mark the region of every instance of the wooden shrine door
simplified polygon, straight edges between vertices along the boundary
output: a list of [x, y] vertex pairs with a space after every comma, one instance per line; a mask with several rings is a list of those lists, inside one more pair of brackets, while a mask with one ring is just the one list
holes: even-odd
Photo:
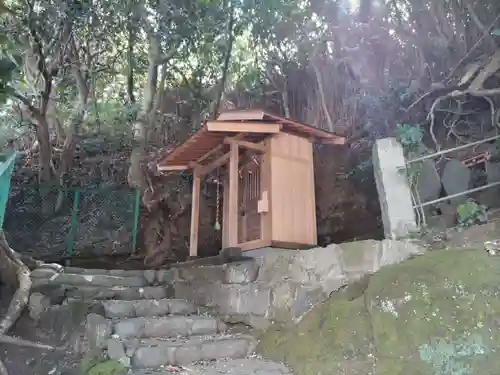
[[238, 189], [239, 199], [239, 217], [238, 242], [243, 243], [261, 239], [261, 215], [258, 210], [258, 203], [261, 198], [261, 178], [260, 157], [254, 157], [254, 159], [241, 167], [239, 175], [239, 185]]

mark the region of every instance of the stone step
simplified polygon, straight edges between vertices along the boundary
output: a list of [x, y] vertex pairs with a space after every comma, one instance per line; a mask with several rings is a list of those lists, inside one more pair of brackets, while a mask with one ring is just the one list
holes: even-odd
[[228, 375], [294, 375], [283, 363], [278, 363], [263, 359], [253, 357], [251, 358], [234, 359], [203, 362], [198, 364], [190, 365], [188, 369], [183, 369], [175, 366], [162, 368], [157, 370], [145, 369], [132, 369], [128, 375], [172, 375], [172, 371], [179, 375], [219, 375], [223, 374]]
[[112, 270], [96, 269], [89, 269], [69, 267], [57, 269], [52, 267], [45, 267], [43, 266], [36, 269], [31, 272], [31, 278], [35, 281], [42, 279], [52, 279], [57, 277], [61, 274], [68, 275], [79, 275], [80, 278], [86, 276], [112, 277], [133, 278], [144, 278], [150, 284], [166, 284], [175, 282], [174, 278], [176, 276], [175, 272], [168, 269], [154, 270], [124, 270], [116, 269]]
[[106, 317], [111, 318], [149, 317], [169, 315], [187, 315], [196, 314], [200, 311], [195, 304], [182, 299], [170, 299], [165, 298], [161, 299], [123, 300], [112, 300], [102, 301]]
[[144, 299], [162, 299], [174, 296], [173, 288], [166, 286], [127, 287], [116, 286], [114, 287], [95, 287], [83, 286], [77, 287], [69, 285], [61, 285], [65, 290], [65, 296], [68, 298], [72, 298], [86, 300], [121, 300], [130, 301]]
[[32, 286], [37, 287], [43, 285], [62, 285], [62, 284], [78, 286], [92, 286], [113, 287], [117, 286], [122, 287], [143, 287], [149, 284], [147, 280], [142, 276], [125, 276], [127, 277], [119, 276], [104, 275], [86, 274], [76, 274], [63, 272], [65, 273], [57, 273], [49, 278], [38, 278], [32, 277]]
[[185, 365], [202, 361], [210, 361], [224, 358], [231, 359], [244, 358], [253, 352], [255, 345], [255, 339], [250, 336], [243, 335], [239, 336], [214, 336], [190, 338], [161, 340], [157, 339], [135, 340], [126, 340], [122, 342], [116, 339], [108, 339], [108, 356], [125, 364], [131, 363], [133, 367], [138, 369], [151, 368], [157, 368], [167, 365]]
[[103, 269], [94, 269], [75, 267], [65, 267], [63, 271], [67, 273], [80, 274], [85, 274], [104, 275], [119, 276], [123, 277], [134, 276], [143, 276], [145, 271], [146, 270], [133, 270], [113, 269], [109, 270]]
[[112, 330], [114, 336], [122, 339], [137, 338], [150, 338], [188, 336], [206, 335], [219, 333], [225, 331], [227, 327], [224, 323], [217, 319], [209, 316], [169, 316], [167, 317], [142, 317], [120, 320], [113, 325]]

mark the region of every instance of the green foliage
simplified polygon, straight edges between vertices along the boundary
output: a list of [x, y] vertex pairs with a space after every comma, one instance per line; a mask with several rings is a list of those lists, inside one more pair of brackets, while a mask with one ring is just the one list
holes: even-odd
[[112, 360], [106, 360], [105, 356], [101, 353], [96, 355], [88, 355], [83, 358], [80, 363], [80, 371], [81, 375], [124, 375], [127, 373], [127, 369], [120, 363], [116, 361]]
[[423, 132], [420, 125], [398, 124], [396, 130], [396, 137], [403, 147], [407, 152], [412, 152], [417, 150], [422, 143], [423, 137]]
[[363, 161], [347, 172], [344, 177], [349, 179], [352, 178], [356, 178], [360, 182], [373, 181], [373, 163], [372, 159], [368, 159]]
[[120, 363], [116, 361], [112, 360], [108, 360], [108, 361], [100, 363], [96, 365], [88, 371], [87, 375], [124, 375], [127, 373], [127, 369]]
[[459, 225], [463, 227], [468, 227], [475, 224], [487, 222], [488, 218], [486, 206], [477, 203], [470, 199], [466, 202], [458, 206], [457, 211]]
[[86, 375], [90, 369], [91, 369], [98, 364], [106, 361], [106, 359], [104, 353], [93, 353], [89, 354], [86, 354], [80, 361], [80, 371], [81, 375]]

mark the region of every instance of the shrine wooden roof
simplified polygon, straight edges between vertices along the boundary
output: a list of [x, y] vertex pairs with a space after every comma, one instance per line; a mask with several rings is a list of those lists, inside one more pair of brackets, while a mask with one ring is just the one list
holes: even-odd
[[159, 160], [158, 165], [159, 170], [166, 170], [170, 171], [191, 169], [209, 154], [213, 153], [217, 150], [222, 150], [225, 146], [225, 138], [238, 136], [239, 141], [259, 142], [272, 134], [283, 132], [310, 139], [315, 142], [341, 145], [345, 143], [345, 138], [327, 131], [297, 122], [287, 118], [275, 115], [259, 110], [235, 110], [222, 113], [215, 121], [208, 121], [187, 140], [168, 154]]

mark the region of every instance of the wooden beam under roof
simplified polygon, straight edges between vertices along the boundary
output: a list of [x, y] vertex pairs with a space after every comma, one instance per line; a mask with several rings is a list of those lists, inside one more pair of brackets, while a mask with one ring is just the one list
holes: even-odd
[[223, 165], [229, 161], [230, 157], [230, 152], [229, 152], [225, 154], [216, 159], [212, 162], [207, 165], [200, 168], [200, 175], [205, 175], [211, 172], [215, 169]]
[[233, 143], [237, 143], [240, 147], [254, 150], [262, 153], [266, 151], [266, 148], [262, 145], [260, 144], [247, 141], [236, 140], [233, 138], [225, 138], [223, 143], [229, 144]]
[[184, 171], [189, 169], [190, 167], [187, 165], [163, 165], [163, 166], [158, 164], [157, 167], [158, 171], [162, 172], [166, 172], [170, 171], [174, 172], [175, 171]]
[[206, 124], [207, 130], [210, 132], [222, 132], [245, 133], [252, 133], [275, 134], [281, 132], [281, 124], [273, 123], [246, 122], [213, 121], [208, 121]]

